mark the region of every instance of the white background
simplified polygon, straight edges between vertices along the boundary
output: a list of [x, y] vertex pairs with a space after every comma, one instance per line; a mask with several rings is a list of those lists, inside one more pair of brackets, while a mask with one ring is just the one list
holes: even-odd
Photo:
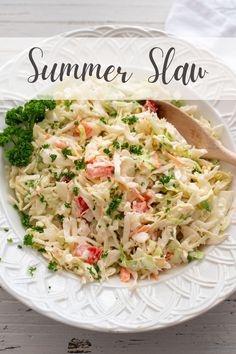
[[[112, 354], [119, 354], [124, 352], [130, 354], [142, 353], [181, 354], [185, 353], [196, 354], [236, 354], [236, 294], [205, 314], [187, 323], [164, 330], [145, 333], [120, 335], [112, 334], [101, 334], [78, 329], [55, 322], [34, 312], [14, 299], [0, 288], [0, 352], [8, 354], [68, 354], [68, 344], [73, 337], [80, 341], [79, 349], [73, 353]], [[61, 32], [83, 27], [106, 24], [123, 24], [148, 26], [163, 29], [165, 19], [173, 0], [123, 0], [117, 1], [105, 0], [0, 0], [0, 37], [33, 36], [37, 37], [54, 35]], [[9, 50], [6, 42], [6, 49], [0, 51], [0, 64], [2, 64], [16, 52], [20, 49]]]

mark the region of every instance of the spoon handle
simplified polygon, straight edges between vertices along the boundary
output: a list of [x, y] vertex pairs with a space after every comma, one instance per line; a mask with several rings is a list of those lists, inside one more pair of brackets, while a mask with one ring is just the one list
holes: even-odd
[[[236, 166], [236, 153], [233, 152], [223, 146], [224, 145], [219, 144], [221, 145], [220, 149], [216, 149], [215, 158], [219, 160], [221, 160], [225, 162], [233, 165]], [[214, 158], [214, 152], [215, 151], [211, 150], [211, 158]], [[206, 156], [207, 158], [207, 155]]]

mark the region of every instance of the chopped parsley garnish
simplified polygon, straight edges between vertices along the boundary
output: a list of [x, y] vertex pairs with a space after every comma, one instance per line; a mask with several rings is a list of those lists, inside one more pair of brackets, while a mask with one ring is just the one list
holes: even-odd
[[141, 155], [143, 154], [142, 147], [143, 146], [131, 145], [130, 145], [129, 149], [130, 153], [136, 154], [137, 155]]
[[52, 162], [56, 160], [57, 156], [56, 154], [50, 154], [50, 159], [51, 157]]
[[68, 172], [63, 172], [59, 174], [59, 176], [56, 174], [54, 174], [54, 176], [56, 180], [60, 180], [64, 177], [69, 179], [73, 179], [75, 177], [75, 173], [71, 171], [66, 171]]
[[35, 184], [36, 181], [34, 180], [30, 180], [26, 182], [25, 181], [25, 185], [26, 185], [31, 188], [34, 188]]
[[100, 280], [101, 279], [101, 275], [97, 273], [100, 271], [100, 270], [98, 265], [96, 264], [93, 265], [95, 266], [87, 267], [87, 268], [92, 277], [96, 280]]
[[71, 150], [67, 148], [63, 148], [61, 151], [65, 158], [67, 158], [67, 156], [71, 156], [72, 155], [72, 151]]
[[201, 208], [207, 210], [207, 211], [211, 211], [211, 208], [209, 202], [206, 200], [205, 200], [201, 202], [200, 205]]
[[23, 246], [19, 244], [17, 247], [18, 249], [22, 249], [23, 247]]
[[160, 179], [160, 181], [163, 185], [169, 183], [170, 181], [174, 176], [172, 175], [167, 175], [169, 176], [164, 176], [160, 177], [159, 181]]
[[64, 215], [60, 215], [58, 214], [57, 216], [60, 222], [63, 223], [65, 216]]
[[28, 234], [24, 236], [24, 239], [23, 244], [26, 246], [32, 246], [34, 245], [33, 236], [34, 235]]
[[120, 148], [120, 144], [116, 139], [113, 143], [113, 147], [116, 149], [119, 149]]
[[6, 232], [10, 231], [9, 230], [9, 228], [6, 227], [2, 229], [5, 231]]
[[41, 146], [43, 147], [41, 148], [46, 149], [50, 147], [50, 144], [45, 144]]
[[28, 270], [28, 273], [33, 277], [34, 274], [37, 269], [38, 268], [34, 266], [30, 266]]
[[82, 170], [86, 168], [86, 164], [84, 160], [84, 158], [77, 160], [74, 161], [74, 163], [77, 171], [78, 170]]
[[135, 115], [131, 115], [133, 116], [130, 116], [122, 118], [122, 120], [123, 122], [129, 124], [127, 125], [131, 125], [138, 121], [138, 117], [135, 116]]
[[114, 196], [111, 201], [106, 211], [106, 213], [108, 216], [112, 216], [112, 214], [119, 206], [122, 200], [122, 196]]
[[13, 243], [13, 239], [11, 238], [7, 238], [7, 242], [9, 243]]
[[33, 130], [34, 124], [42, 121], [45, 117], [46, 111], [54, 109], [56, 106], [56, 102], [53, 100], [31, 100], [22, 106], [20, 106], [11, 109], [7, 112], [5, 118], [5, 122], [7, 125], [3, 132], [0, 133], [0, 146], [4, 147], [5, 151], [5, 157], [9, 160], [10, 164], [19, 167], [27, 166], [31, 161], [31, 156], [33, 152], [33, 147], [32, 143], [33, 137]]
[[53, 261], [50, 261], [48, 265], [48, 269], [53, 272], [59, 271], [58, 270], [58, 266], [57, 262]]
[[111, 159], [112, 157], [113, 156], [111, 151], [107, 148], [105, 148], [104, 147], [103, 152], [109, 156]]
[[121, 144], [121, 149], [127, 149], [129, 146], [128, 142], [124, 142], [126, 143]]
[[45, 248], [41, 247], [42, 248], [38, 248], [37, 251], [40, 253], [45, 253], [46, 252]]
[[30, 223], [30, 219], [29, 215], [26, 214], [22, 212], [20, 212], [20, 216], [22, 225], [26, 228], [30, 228], [32, 225]]
[[64, 203], [66, 204], [64, 204], [66, 208], [71, 208], [71, 203], [67, 202]]
[[30, 228], [34, 231], [36, 231], [40, 233], [43, 233], [45, 227], [39, 226], [33, 226]]
[[196, 166], [192, 171], [192, 173], [198, 172], [196, 173], [202, 173], [202, 170]]
[[39, 199], [41, 203], [45, 203], [46, 205], [47, 207], [48, 205], [48, 204], [46, 200], [44, 195], [42, 194], [40, 194]]
[[79, 192], [79, 188], [78, 187], [74, 187], [73, 190], [73, 192], [74, 196], [78, 196]]
[[104, 124], [108, 124], [108, 119], [104, 117], [100, 117], [100, 121]]
[[101, 258], [104, 259], [108, 256], [108, 250], [106, 250], [106, 251], [102, 253]]
[[115, 215], [114, 219], [116, 220], [120, 220], [124, 219], [124, 213], [123, 212], [119, 212], [119, 213]]

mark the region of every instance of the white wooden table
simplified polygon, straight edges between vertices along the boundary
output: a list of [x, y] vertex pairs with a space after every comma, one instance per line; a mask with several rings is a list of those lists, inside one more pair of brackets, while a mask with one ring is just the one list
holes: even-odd
[[[103, 334], [81, 330], [61, 324], [40, 315], [20, 303], [0, 288], [0, 352], [8, 354], [64, 354], [72, 352], [76, 353], [109, 354], [118, 354], [125, 352], [129, 354], [145, 352], [149, 354], [159, 353], [164, 354], [182, 354], [187, 352], [193, 354], [236, 354], [236, 294], [205, 314], [191, 321], [165, 330], [136, 334]], [[0, 0], [0, 37], [33, 36], [40, 37], [53, 35], [61, 32], [83, 27], [106, 24], [130, 24], [148, 26], [162, 29], [169, 9], [174, 0], [121, 0], [117, 1], [107, 0]], [[8, 58], [9, 54], [0, 52], [0, 65]]]

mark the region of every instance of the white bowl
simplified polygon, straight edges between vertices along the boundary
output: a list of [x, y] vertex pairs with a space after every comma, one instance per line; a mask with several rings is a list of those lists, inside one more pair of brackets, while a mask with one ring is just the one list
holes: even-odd
[[[79, 279], [74, 275], [64, 272], [53, 274], [48, 271], [46, 262], [40, 256], [30, 249], [19, 250], [16, 245], [21, 242], [25, 232], [21, 224], [17, 213], [8, 202], [9, 187], [4, 168], [4, 160], [1, 151], [0, 160], [0, 180], [1, 184], [0, 203], [0, 256], [2, 260], [0, 264], [0, 277], [1, 285], [15, 297], [40, 313], [65, 323], [83, 328], [104, 331], [128, 332], [145, 331], [169, 326], [194, 317], [214, 306], [236, 289], [236, 227], [233, 223], [229, 229], [229, 237], [220, 245], [207, 247], [205, 260], [196, 261], [186, 266], [181, 266], [168, 272], [161, 274], [159, 281], [140, 281], [135, 289], [131, 284], [124, 284], [114, 277], [109, 281], [102, 284], [96, 283], [82, 286]], [[203, 101], [197, 101], [200, 113], [212, 119], [214, 125], [220, 123], [224, 125], [222, 140], [225, 146], [235, 151], [236, 135], [236, 125], [234, 121], [236, 109], [236, 95], [235, 100], [212, 102], [212, 106]], [[163, 35], [163, 33], [155, 30], [129, 27], [105, 27], [91, 30], [89, 35], [114, 36], [125, 35], [130, 36], [134, 35], [139, 36]], [[4, 67], [4, 74], [9, 73], [11, 68], [19, 62], [19, 57]], [[33, 278], [26, 273], [30, 265], [37, 265], [37, 271]], [[85, 36], [89, 31], [80, 30], [68, 34], [68, 36]], [[0, 101], [0, 111], [3, 112], [9, 107], [6, 101]], [[230, 166], [224, 166], [235, 175], [236, 169]], [[6, 243], [9, 237], [13, 237], [13, 244]], [[4, 226], [11, 228], [7, 233], [3, 231]], [[11, 98], [10, 89], [7, 95]], [[235, 191], [235, 181], [232, 187]], [[210, 53], [207, 58], [212, 58]], [[223, 96], [227, 99], [225, 92]], [[218, 114], [214, 107], [218, 109]]]

